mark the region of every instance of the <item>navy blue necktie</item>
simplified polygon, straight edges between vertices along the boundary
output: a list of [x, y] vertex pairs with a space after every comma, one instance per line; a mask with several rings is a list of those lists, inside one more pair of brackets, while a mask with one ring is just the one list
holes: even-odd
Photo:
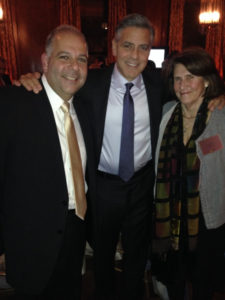
[[133, 176], [134, 172], [134, 105], [132, 97], [130, 93], [130, 89], [132, 88], [133, 84], [134, 83], [127, 83], [125, 84], [126, 88], [126, 91], [124, 96], [123, 109], [122, 129], [121, 138], [120, 156], [119, 167], [119, 176], [125, 181], [127, 181]]

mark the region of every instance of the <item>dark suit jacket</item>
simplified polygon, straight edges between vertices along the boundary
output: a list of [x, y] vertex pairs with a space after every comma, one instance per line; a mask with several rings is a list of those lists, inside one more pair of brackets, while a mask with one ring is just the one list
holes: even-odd
[[[103, 69], [97, 69], [89, 70], [88, 77], [86, 83], [82, 89], [78, 93], [78, 95], [86, 106], [87, 113], [89, 114], [89, 118], [91, 123], [93, 132], [95, 149], [96, 160], [95, 161], [97, 169], [99, 163], [103, 139], [105, 119], [109, 93], [112, 74], [114, 65], [111, 65], [110, 67]], [[150, 70], [146, 69], [142, 74], [146, 90], [149, 108], [150, 124], [151, 136], [152, 154], [154, 159], [155, 150], [158, 136], [159, 125], [161, 118], [162, 105], [161, 101], [162, 91], [162, 86], [160, 74], [155, 70]]]
[[5, 85], [11, 85], [11, 81], [9, 75], [8, 74], [4, 74], [3, 73], [2, 78], [5, 83]]
[[[27, 91], [22, 87], [18, 87], [0, 88], [0, 139], [1, 143], [0, 152], [0, 220], [6, 258], [7, 280], [12, 286], [25, 293], [39, 293], [44, 289], [52, 273], [62, 241], [68, 209], [68, 194], [60, 145], [55, 122], [51, 107], [44, 89], [37, 95]], [[86, 114], [79, 102], [75, 100], [75, 107], [83, 133], [88, 157], [90, 158], [93, 152]], [[94, 186], [94, 172], [89, 159], [87, 176], [90, 187]], [[4, 247], [0, 245], [0, 249]]]

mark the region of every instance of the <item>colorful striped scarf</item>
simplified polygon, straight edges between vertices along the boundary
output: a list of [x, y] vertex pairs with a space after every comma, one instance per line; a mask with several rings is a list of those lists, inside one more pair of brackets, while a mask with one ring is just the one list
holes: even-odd
[[160, 149], [156, 182], [156, 193], [154, 205], [154, 210], [153, 225], [155, 238], [153, 242], [153, 251], [157, 253], [167, 252], [171, 248], [177, 251], [181, 247], [186, 247], [190, 250], [194, 249], [196, 245], [198, 235], [199, 227], [200, 201], [199, 196], [199, 172], [200, 162], [197, 156], [196, 151], [195, 141], [203, 131], [205, 127], [208, 114], [207, 105], [207, 101], [204, 101], [198, 111], [191, 136], [186, 146], [183, 143], [183, 124], [181, 103], [177, 104], [173, 113], [165, 129]]

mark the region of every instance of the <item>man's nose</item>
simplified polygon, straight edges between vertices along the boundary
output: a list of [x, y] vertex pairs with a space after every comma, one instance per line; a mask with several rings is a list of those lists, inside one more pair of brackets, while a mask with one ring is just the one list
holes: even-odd
[[138, 50], [139, 49], [135, 48], [133, 50], [132, 48], [131, 56], [136, 59], [138, 56]]
[[71, 67], [74, 69], [78, 69], [79, 67], [78, 63], [76, 59], [73, 59], [71, 62]]

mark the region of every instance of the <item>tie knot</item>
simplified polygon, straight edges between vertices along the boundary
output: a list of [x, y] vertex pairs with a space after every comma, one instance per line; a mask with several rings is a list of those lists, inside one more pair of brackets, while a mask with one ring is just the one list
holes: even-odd
[[129, 82], [125, 84], [126, 88], [126, 91], [130, 91], [130, 90], [133, 86], [134, 84], [131, 82]]
[[65, 101], [64, 102], [61, 106], [61, 108], [64, 113], [68, 113], [69, 111], [69, 104], [70, 106], [69, 102]]

